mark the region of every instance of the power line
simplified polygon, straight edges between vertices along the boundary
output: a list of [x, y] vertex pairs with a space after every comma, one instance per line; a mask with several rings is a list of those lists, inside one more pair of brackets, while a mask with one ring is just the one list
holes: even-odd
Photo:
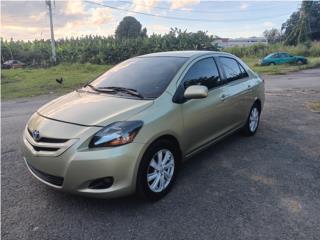
[[[84, 2], [97, 5], [116, 10], [126, 12], [138, 14], [155, 17], [169, 19], [186, 21], [203, 22], [229, 22], [240, 21], [242, 22], [256, 20], [251, 18], [249, 19], [224, 19], [226, 20], [218, 19], [216, 20], [212, 19], [192, 18], [176, 17], [172, 16], [168, 16], [155, 14], [138, 11], [133, 10], [129, 9], [125, 9], [108, 5], [96, 2], [90, 1], [84, 1]], [[279, 17], [283, 17], [288, 15], [286, 13], [285, 15], [281, 14], [283, 15], [274, 16], [260, 17], [259, 20], [266, 19], [274, 18]]]

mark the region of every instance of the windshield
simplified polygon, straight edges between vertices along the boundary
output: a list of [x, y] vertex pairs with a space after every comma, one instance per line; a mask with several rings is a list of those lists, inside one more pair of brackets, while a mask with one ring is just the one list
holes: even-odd
[[272, 53], [268, 55], [264, 58], [270, 58], [274, 56], [276, 54]]
[[160, 96], [166, 88], [181, 66], [186, 62], [187, 58], [179, 57], [139, 57], [127, 60], [117, 65], [99, 77], [90, 84], [93, 87], [98, 90], [113, 87], [124, 88], [134, 90], [143, 96], [143, 98], [156, 98]]

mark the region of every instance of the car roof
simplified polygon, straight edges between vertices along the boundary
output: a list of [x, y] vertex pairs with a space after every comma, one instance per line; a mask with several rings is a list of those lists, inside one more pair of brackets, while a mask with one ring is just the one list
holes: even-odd
[[[184, 58], [196, 57], [205, 55], [210, 54], [222, 54], [226, 55], [227, 53], [215, 51], [205, 51], [197, 50], [199, 51], [193, 50], [195, 51], [176, 51], [160, 52], [148, 54], [140, 56], [138, 57], [186, 57]], [[230, 55], [229, 53], [228, 55]]]

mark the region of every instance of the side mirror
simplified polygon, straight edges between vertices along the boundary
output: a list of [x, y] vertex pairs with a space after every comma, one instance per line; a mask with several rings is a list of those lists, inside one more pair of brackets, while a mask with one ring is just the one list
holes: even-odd
[[200, 85], [192, 85], [187, 88], [184, 93], [184, 97], [187, 99], [195, 99], [206, 98], [208, 94], [208, 88], [206, 86]]

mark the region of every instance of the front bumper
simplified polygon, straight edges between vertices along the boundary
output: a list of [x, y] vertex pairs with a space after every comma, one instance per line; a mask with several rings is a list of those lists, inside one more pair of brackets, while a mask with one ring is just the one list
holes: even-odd
[[[80, 141], [76, 141], [62, 153], [56, 156], [36, 153], [27, 138], [28, 133], [26, 128], [23, 138], [22, 150], [25, 161], [32, 175], [42, 182], [49, 186], [59, 190], [71, 193], [102, 198], [116, 197], [130, 194], [135, 191], [137, 170], [143, 153], [145, 145], [140, 143], [132, 143], [118, 147], [94, 149], [82, 148]], [[113, 184], [108, 188], [102, 189], [92, 189], [88, 186], [93, 180], [111, 176], [114, 180]], [[97, 131], [94, 128], [93, 132]]]

